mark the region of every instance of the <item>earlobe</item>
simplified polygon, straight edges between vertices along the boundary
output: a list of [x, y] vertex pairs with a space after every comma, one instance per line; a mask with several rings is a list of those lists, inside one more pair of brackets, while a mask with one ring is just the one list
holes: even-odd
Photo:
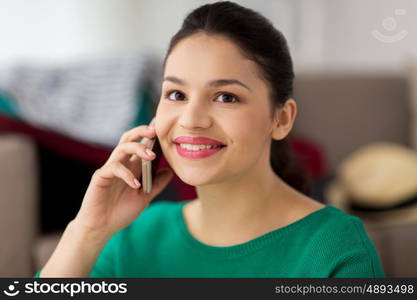
[[282, 127], [280, 123], [280, 109], [276, 109], [274, 116], [273, 126], [272, 131], [272, 139], [277, 140], [278, 140], [282, 139], [281, 135], [282, 135], [281, 131], [281, 127]]
[[277, 124], [277, 126], [273, 129], [272, 134], [272, 139], [276, 140], [280, 140], [284, 138], [286, 135], [284, 131], [283, 132], [283, 127], [281, 125]]

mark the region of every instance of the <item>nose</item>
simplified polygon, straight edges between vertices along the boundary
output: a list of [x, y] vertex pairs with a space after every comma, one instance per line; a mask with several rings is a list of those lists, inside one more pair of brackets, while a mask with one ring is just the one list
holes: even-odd
[[210, 110], [208, 106], [204, 104], [206, 100], [194, 98], [190, 100], [183, 106], [178, 120], [179, 126], [185, 129], [192, 130], [198, 129], [209, 128], [212, 123], [212, 119], [210, 115]]

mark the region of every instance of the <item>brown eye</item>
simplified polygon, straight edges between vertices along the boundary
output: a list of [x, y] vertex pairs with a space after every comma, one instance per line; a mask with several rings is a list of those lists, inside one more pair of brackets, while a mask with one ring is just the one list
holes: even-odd
[[167, 98], [174, 101], [181, 100], [185, 99], [184, 98], [183, 94], [181, 92], [177, 91], [171, 91], [173, 92], [168, 92], [167, 94]]
[[217, 99], [221, 98], [221, 102], [226, 103], [232, 103], [239, 102], [239, 99], [235, 96], [231, 94], [226, 93], [222, 93], [222, 95], [221, 93]]

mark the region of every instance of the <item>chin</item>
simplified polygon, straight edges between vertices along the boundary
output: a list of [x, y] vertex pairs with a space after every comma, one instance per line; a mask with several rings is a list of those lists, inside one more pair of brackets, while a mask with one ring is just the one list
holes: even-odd
[[[182, 161], [185, 159], [181, 157], [173, 157], [169, 155], [165, 155], [165, 157], [171, 167], [177, 176], [185, 183], [192, 186], [199, 186], [221, 182], [225, 176], [222, 176], [221, 168], [205, 163], [207, 162], [187, 161]], [[169, 151], [164, 151], [164, 153], [169, 153]]]
[[197, 186], [204, 185], [210, 183], [212, 178], [206, 174], [203, 173], [199, 170], [189, 171], [179, 170], [181, 171], [176, 171], [176, 175], [185, 183], [192, 186]]

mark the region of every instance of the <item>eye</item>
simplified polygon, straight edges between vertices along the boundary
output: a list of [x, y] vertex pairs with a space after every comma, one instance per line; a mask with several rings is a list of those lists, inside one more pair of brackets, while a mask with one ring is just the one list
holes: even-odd
[[221, 93], [217, 98], [217, 99], [221, 98], [223, 103], [231, 103], [240, 102], [239, 98], [236, 96], [232, 94], [228, 93]]
[[[176, 101], [178, 100], [182, 100], [184, 99], [184, 95], [181, 92], [177, 91], [169, 91], [165, 94], [165, 98], [169, 99], [170, 100]], [[179, 97], [180, 97], [180, 99], [176, 98]], [[171, 97], [172, 96], [174, 97]]]
[[[240, 102], [239, 98], [236, 96], [232, 94], [228, 93], [223, 93], [223, 92], [219, 94], [218, 95], [216, 99], [216, 100], [220, 98], [221, 99], [220, 102], [227, 103], [231, 103]], [[170, 100], [173, 101], [181, 101], [185, 99], [185, 97], [183, 93], [177, 90], [171, 90], [173, 91], [169, 91], [165, 94], [165, 98]]]

